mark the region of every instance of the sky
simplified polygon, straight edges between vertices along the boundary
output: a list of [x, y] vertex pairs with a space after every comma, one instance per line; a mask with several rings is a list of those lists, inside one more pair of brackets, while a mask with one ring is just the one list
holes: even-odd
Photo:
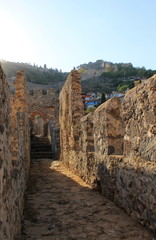
[[156, 70], [156, 0], [0, 0], [0, 58], [8, 61], [25, 62], [42, 66], [46, 64], [48, 68], [56, 68], [63, 71], [69, 71], [83, 63], [94, 62], [100, 59], [116, 63], [127, 63], [131, 62], [135, 67], [143, 67]]

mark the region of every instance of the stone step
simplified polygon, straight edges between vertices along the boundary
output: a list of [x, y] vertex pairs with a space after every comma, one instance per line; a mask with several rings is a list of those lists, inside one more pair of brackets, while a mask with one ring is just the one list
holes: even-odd
[[35, 146], [40, 145], [50, 145], [50, 142], [31, 142], [31, 145], [37, 145]]
[[32, 143], [31, 146], [36, 147], [40, 146], [38, 147], [47, 146], [51, 146], [51, 144], [47, 143], [49, 144], [41, 143]]
[[48, 137], [33, 137], [30, 139], [35, 140], [33, 139], [37, 140], [36, 139], [38, 140], [43, 139], [48, 139]]
[[47, 138], [43, 138], [39, 139], [36, 138], [32, 139], [31, 138], [31, 143], [45, 143], [49, 144], [50, 142], [51, 141]]
[[46, 141], [31, 141], [31, 144], [50, 144], [50, 141], [48, 140]]
[[52, 158], [51, 146], [50, 143], [49, 139], [46, 137], [36, 138], [38, 137], [33, 137], [31, 140], [31, 158], [33, 159], [37, 159]]
[[35, 140], [41, 140], [48, 139], [48, 137], [39, 137], [41, 138], [37, 137], [33, 137], [30, 139]]
[[39, 152], [39, 151], [42, 152], [40, 151], [45, 152], [51, 151], [51, 145], [32, 145], [31, 148], [31, 152], [36, 152], [34, 151]]
[[53, 154], [52, 156], [52, 152], [31, 152], [31, 158], [33, 159], [37, 159], [35, 158], [39, 159], [40, 157], [40, 159], [45, 158], [52, 158]]
[[51, 144], [49, 143], [38, 143], [34, 142], [36, 143], [31, 143], [31, 146], [37, 146], [35, 147], [40, 146], [51, 146]]

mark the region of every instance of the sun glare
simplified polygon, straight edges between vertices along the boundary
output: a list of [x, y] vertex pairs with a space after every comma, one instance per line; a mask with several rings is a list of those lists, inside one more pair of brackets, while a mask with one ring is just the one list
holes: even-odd
[[31, 53], [31, 52], [28, 39], [26, 36], [26, 33], [24, 33], [24, 30], [13, 16], [8, 12], [6, 10], [0, 9], [0, 17], [1, 29], [0, 48], [0, 59], [2, 59], [12, 61], [21, 61], [26, 62], [31, 58], [29, 54]]

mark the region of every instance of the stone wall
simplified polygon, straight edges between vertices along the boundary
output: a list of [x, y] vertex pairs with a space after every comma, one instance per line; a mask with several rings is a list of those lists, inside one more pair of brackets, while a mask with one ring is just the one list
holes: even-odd
[[57, 126], [56, 128], [52, 121], [51, 120], [48, 124], [48, 138], [51, 144], [51, 148], [52, 156], [53, 159], [59, 159], [60, 149], [60, 130]]
[[[79, 132], [80, 120], [83, 115], [83, 105], [81, 101], [81, 91], [82, 93], [80, 82], [80, 74], [76, 71], [73, 70], [70, 75], [69, 75], [65, 84], [60, 94], [60, 136], [61, 159], [68, 165], [72, 166], [73, 163], [76, 158], [74, 156], [79, 149]], [[68, 155], [70, 151], [71, 156], [68, 159]]]
[[0, 68], [0, 239], [15, 240], [19, 240], [21, 231], [21, 221], [23, 209], [24, 195], [25, 188], [29, 165], [29, 132], [28, 121], [27, 98], [27, 92], [24, 73], [22, 71], [17, 73], [15, 84], [16, 90], [15, 94], [11, 100], [10, 90], [7, 83], [6, 78], [1, 67]]
[[[61, 160], [72, 170], [84, 179], [85, 181], [90, 183], [107, 197], [113, 201], [122, 208], [132, 217], [138, 220], [143, 225], [145, 225], [155, 232], [156, 226], [156, 180], [155, 176], [156, 172], [156, 134], [155, 130], [156, 126], [156, 75], [128, 92], [122, 102], [117, 98], [113, 98], [98, 107], [95, 112], [83, 117], [82, 118], [80, 77], [75, 70], [69, 76], [60, 94], [60, 121], [61, 143]], [[76, 91], [73, 87], [77, 83]]]
[[123, 117], [125, 124], [124, 148], [124, 154], [131, 157], [136, 156], [151, 162], [156, 160], [156, 144], [155, 140], [156, 130], [156, 75], [153, 77], [129, 91], [126, 95], [123, 104]]
[[54, 89], [49, 89], [45, 90], [41, 89], [36, 89], [29, 92], [29, 116], [31, 121], [32, 133], [32, 134], [37, 135], [43, 136], [47, 135], [48, 128], [48, 124], [51, 120], [55, 126], [56, 127], [60, 126], [59, 125], [59, 119], [58, 121], [59, 115], [59, 108], [58, 93], [57, 95]]

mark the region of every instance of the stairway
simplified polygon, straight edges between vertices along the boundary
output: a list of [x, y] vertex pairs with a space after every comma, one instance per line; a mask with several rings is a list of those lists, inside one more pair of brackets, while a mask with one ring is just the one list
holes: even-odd
[[45, 159], [52, 158], [52, 151], [50, 142], [48, 138], [46, 137], [32, 137], [31, 142], [31, 159]]

